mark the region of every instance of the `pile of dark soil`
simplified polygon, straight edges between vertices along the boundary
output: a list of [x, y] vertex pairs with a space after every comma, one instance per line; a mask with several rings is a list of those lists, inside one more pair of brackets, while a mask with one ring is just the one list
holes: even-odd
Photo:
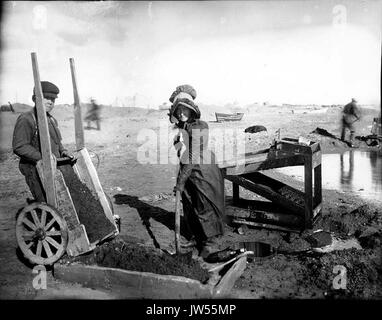
[[318, 134], [324, 136], [339, 140], [340, 140], [340, 139], [331, 133], [329, 132], [325, 129], [318, 127], [316, 129], [311, 132], [312, 133]]
[[346, 289], [341, 291], [343, 296], [347, 298], [358, 298], [365, 299], [382, 297], [382, 267], [381, 254], [375, 251], [368, 249], [364, 250], [350, 249], [348, 250], [336, 251], [331, 253], [327, 253], [317, 257], [305, 256], [301, 256], [300, 260], [302, 264], [306, 268], [306, 272], [302, 273], [298, 282], [300, 286], [314, 286], [329, 293], [340, 292], [333, 287], [333, 280], [338, 274], [333, 273], [334, 267], [338, 265], [342, 266], [346, 268]]
[[329, 215], [323, 216], [322, 222], [320, 223], [322, 228], [330, 231], [340, 235], [354, 235], [358, 237], [370, 226], [377, 225], [381, 225], [381, 219], [380, 215], [377, 210], [367, 205], [363, 205], [350, 212], [344, 212], [341, 214], [335, 216]]
[[89, 254], [74, 258], [70, 258], [69, 262], [78, 262], [89, 265], [96, 265], [105, 267], [118, 268], [132, 271], [147, 272], [164, 275], [170, 275], [181, 276], [197, 280], [203, 283], [207, 282], [209, 278], [208, 270], [202, 269], [197, 261], [192, 259], [191, 253], [187, 255], [171, 255], [164, 252], [138, 245], [127, 243], [117, 237], [111, 241], [103, 244], [97, 247]]
[[81, 182], [70, 164], [58, 166], [64, 177], [65, 183], [68, 188], [77, 213], [80, 223], [84, 225], [90, 242], [94, 242], [102, 239], [115, 230], [114, 225], [108, 220], [98, 199], [94, 197], [91, 192], [85, 184]]

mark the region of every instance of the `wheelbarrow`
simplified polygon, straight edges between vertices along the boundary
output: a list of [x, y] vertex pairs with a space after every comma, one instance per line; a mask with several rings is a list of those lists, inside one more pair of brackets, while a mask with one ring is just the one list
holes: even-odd
[[[42, 102], [42, 94], [36, 54], [32, 52], [32, 63], [36, 93], [36, 103], [39, 133], [41, 146], [42, 160], [37, 163], [37, 170], [46, 194], [47, 203], [35, 202], [26, 206], [19, 212], [16, 222], [16, 235], [18, 246], [25, 257], [33, 264], [51, 265], [60, 259], [65, 252], [70, 256], [76, 256], [93, 250], [101, 242], [120, 234], [113, 212], [111, 200], [104, 192], [89, 153], [85, 147], [80, 106], [73, 59], [70, 59], [75, 104], [74, 105], [76, 146], [77, 150], [74, 154], [76, 160], [72, 163], [69, 158], [55, 159], [52, 155], [45, 108]], [[102, 207], [101, 219], [102, 223], [107, 224], [109, 228], [104, 228], [104, 232], [98, 232], [96, 238], [89, 239], [89, 229], [85, 222], [80, 220], [70, 192], [61, 171], [57, 169], [58, 165], [70, 161], [73, 169], [78, 178], [88, 189], [94, 198]]]

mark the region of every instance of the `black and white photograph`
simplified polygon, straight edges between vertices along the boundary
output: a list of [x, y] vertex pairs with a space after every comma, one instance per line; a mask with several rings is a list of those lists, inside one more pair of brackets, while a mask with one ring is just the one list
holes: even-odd
[[382, 0], [286, 0], [254, 1], [5, 1], [1, 2], [0, 102], [0, 300], [70, 300], [147, 301], [137, 314], [142, 316], [176, 318], [216, 315], [225, 319], [238, 314], [241, 302], [267, 300], [382, 301], [382, 165], [381, 86]]

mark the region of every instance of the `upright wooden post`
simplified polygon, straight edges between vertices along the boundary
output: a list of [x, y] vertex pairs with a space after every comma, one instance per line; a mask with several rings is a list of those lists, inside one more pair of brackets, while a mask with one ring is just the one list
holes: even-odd
[[84, 133], [82, 119], [81, 106], [80, 101], [77, 84], [76, 77], [74, 61], [73, 57], [68, 60], [70, 61], [70, 65], [72, 78], [73, 89], [74, 101], [74, 107], [75, 129], [75, 134], [76, 146], [77, 152], [85, 147], [84, 137]]
[[43, 185], [46, 195], [47, 203], [53, 207], [57, 207], [56, 198], [55, 186], [54, 179], [55, 168], [56, 164], [54, 164], [51, 158], [51, 147], [49, 130], [46, 113], [45, 107], [43, 103], [43, 96], [36, 53], [32, 52], [31, 55], [33, 72], [35, 87], [36, 104], [38, 125], [40, 140], [42, 159], [43, 175], [42, 179], [43, 181]]
[[312, 224], [313, 198], [313, 184], [313, 179], [312, 172], [313, 174], [312, 163], [312, 156], [310, 155], [305, 155], [304, 158], [304, 177], [305, 205], [305, 228], [312, 228]]
[[313, 202], [315, 207], [322, 202], [322, 173], [321, 162], [320, 164], [316, 166], [313, 170], [314, 170], [314, 200]]
[[181, 195], [180, 191], [176, 191], [175, 210], [175, 242], [176, 254], [180, 254], [180, 224], [181, 206]]
[[240, 189], [239, 185], [234, 182], [232, 182], [232, 189], [233, 199], [233, 203], [234, 205], [238, 205], [239, 204], [240, 196]]

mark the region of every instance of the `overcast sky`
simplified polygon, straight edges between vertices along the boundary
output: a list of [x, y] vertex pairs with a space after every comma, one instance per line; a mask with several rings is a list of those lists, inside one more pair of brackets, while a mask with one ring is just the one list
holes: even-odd
[[155, 107], [167, 100], [177, 85], [188, 83], [195, 87], [198, 94], [197, 101], [214, 104], [223, 104], [236, 101], [241, 104], [257, 102], [335, 104], [345, 103], [352, 97], [357, 97], [361, 104], [379, 103], [380, 93], [382, 1], [320, 1], [220, 1], [88, 2], [58, 2], [14, 1], [2, 2], [3, 12], [1, 23], [1, 68], [0, 103], [17, 101], [31, 104], [33, 78], [30, 53], [37, 52], [41, 80], [48, 80], [57, 84], [61, 92], [57, 103], [73, 103], [69, 58], [74, 58], [81, 101], [86, 102], [92, 95], [102, 104], [122, 103], [127, 97], [138, 95], [137, 103]]

